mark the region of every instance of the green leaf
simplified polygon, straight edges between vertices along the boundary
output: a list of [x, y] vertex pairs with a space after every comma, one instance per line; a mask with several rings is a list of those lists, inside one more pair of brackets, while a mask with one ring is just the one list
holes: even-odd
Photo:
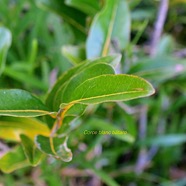
[[114, 40], [117, 45], [117, 48], [124, 50], [128, 44], [129, 40], [130, 32], [130, 16], [128, 8], [128, 5], [126, 0], [108, 0], [105, 4], [105, 8], [95, 17], [90, 29], [90, 32], [87, 41], [86, 46], [87, 58], [91, 58], [101, 56], [106, 56], [108, 53], [111, 40]]
[[43, 152], [48, 155], [52, 156], [58, 159], [60, 159], [66, 162], [68, 162], [72, 160], [72, 155], [71, 151], [67, 146], [67, 138], [65, 137], [60, 138], [56, 137], [47, 137], [39, 135], [35, 138], [35, 143], [36, 143], [38, 148]]
[[128, 75], [120, 74], [122, 75], [103, 75], [89, 79], [82, 83], [73, 90], [73, 91], [68, 98], [68, 95], [64, 95], [65, 104], [66, 103], [77, 103], [90, 104], [94, 104], [106, 102], [119, 101], [125, 101], [137, 98], [149, 96], [153, 94], [154, 90], [150, 83], [149, 83], [145, 80], [141, 78], [136, 76]]
[[78, 10], [65, 5], [64, 0], [37, 0], [36, 3], [41, 7], [47, 10], [54, 12], [63, 17], [63, 19], [73, 26], [74, 27], [84, 33], [86, 33], [86, 31], [84, 27], [85, 25], [85, 15], [80, 11], [78, 11]]
[[33, 95], [26, 91], [17, 89], [0, 89], [0, 115], [8, 116], [21, 117], [34, 117], [43, 115], [52, 114], [44, 104], [37, 98], [33, 96]]
[[11, 67], [6, 67], [4, 71], [4, 73], [5, 75], [10, 77], [14, 79], [32, 87], [35, 88], [46, 91], [47, 89], [47, 85], [43, 83], [40, 79], [35, 76], [29, 74], [24, 71], [25, 72], [16, 69], [15, 70], [13, 66], [9, 66]]
[[62, 48], [62, 52], [65, 57], [72, 63], [76, 65], [81, 62], [85, 59], [85, 50], [84, 46], [65, 46]]
[[133, 67], [132, 66], [128, 73], [137, 75], [149, 80], [150, 81], [157, 85], [159, 83], [161, 83], [176, 76], [177, 75], [184, 73], [185, 73], [186, 69], [185, 61], [183, 59], [183, 61], [176, 59], [172, 57], [164, 56], [158, 56], [158, 57], [151, 59], [148, 58], [139, 60]]
[[[71, 95], [73, 95], [77, 87], [81, 84], [88, 79], [96, 77], [100, 75], [107, 74], [114, 74], [114, 70], [113, 69], [110, 65], [103, 63], [93, 63], [88, 67], [83, 70], [72, 78], [68, 83], [63, 89], [59, 89], [59, 91], [58, 91], [55, 99], [54, 102], [55, 105], [63, 103], [67, 103], [69, 102], [65, 100], [68, 100]], [[85, 90], [88, 88], [86, 87], [87, 88], [83, 90]]]
[[165, 135], [161, 135], [153, 138], [154, 137], [146, 139], [138, 142], [139, 145], [145, 145], [150, 146], [154, 145], [157, 146], [168, 147], [176, 145], [179, 145], [186, 142], [186, 135], [184, 134], [169, 134]]
[[26, 118], [20, 117], [22, 118], [14, 117], [0, 117], [0, 138], [3, 139], [16, 141], [20, 141], [20, 134], [24, 134], [28, 136], [29, 138], [34, 139], [35, 136], [39, 134], [43, 135], [48, 136], [50, 135], [50, 131], [46, 125], [39, 120], [34, 118]]
[[96, 175], [105, 183], [109, 186], [119, 186], [119, 184], [109, 175], [104, 171], [102, 170], [100, 170], [93, 168], [90, 169], [94, 172], [95, 176]]
[[89, 15], [94, 15], [98, 12], [100, 8], [99, 5], [99, 1], [97, 0], [91, 1], [93, 0], [65, 0], [65, 3], [68, 5], [78, 9], [85, 13]]
[[3, 27], [0, 27], [0, 76], [3, 71], [5, 67], [5, 63], [8, 50], [11, 44], [11, 34], [9, 30]]
[[55, 96], [57, 92], [60, 88], [61, 87], [74, 76], [81, 72], [82, 70], [91, 65], [92, 65], [91, 63], [97, 64], [100, 63], [106, 63], [111, 64], [115, 66], [116, 65], [120, 62], [121, 56], [122, 55], [111, 55], [113, 56], [108, 56], [92, 60], [87, 60], [80, 64], [70, 69], [66, 72], [64, 73], [60, 76], [51, 90], [48, 94], [46, 101], [46, 105], [51, 109], [55, 109], [53, 107], [53, 101]]
[[38, 165], [43, 158], [45, 156], [43, 156], [44, 154], [40, 151], [39, 150], [31, 139], [24, 135], [22, 135], [20, 136], [24, 152], [25, 152], [25, 154], [29, 161], [32, 166], [34, 166]]
[[17, 169], [19, 169], [30, 165], [30, 164], [27, 159], [22, 148], [22, 146], [18, 146], [12, 150], [8, 152], [2, 157], [0, 159], [0, 170], [6, 173], [10, 173]]
[[112, 124], [103, 120], [95, 118], [92, 119], [88, 120], [86, 123], [86, 125], [91, 126], [97, 130], [104, 131], [110, 131], [111, 135], [116, 138], [123, 141], [130, 143], [133, 143], [135, 140], [135, 138], [131, 135], [127, 133], [125, 134], [118, 133], [121, 131], [125, 131], [120, 129], [119, 128]]

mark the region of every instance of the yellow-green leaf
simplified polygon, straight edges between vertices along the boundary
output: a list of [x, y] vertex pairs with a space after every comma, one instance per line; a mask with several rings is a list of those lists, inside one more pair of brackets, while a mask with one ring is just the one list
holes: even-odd
[[3, 139], [16, 141], [20, 141], [20, 134], [24, 134], [31, 138], [32, 139], [34, 139], [35, 136], [39, 134], [46, 136], [49, 136], [50, 132], [49, 128], [43, 123], [40, 121], [36, 119], [32, 118], [27, 118], [9, 117], [0, 117], [0, 138]]

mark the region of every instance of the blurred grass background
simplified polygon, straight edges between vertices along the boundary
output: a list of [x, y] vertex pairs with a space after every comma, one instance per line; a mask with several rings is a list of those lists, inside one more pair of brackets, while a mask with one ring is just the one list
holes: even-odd
[[[156, 89], [156, 93], [153, 97], [120, 103], [109, 103], [94, 107], [90, 107], [79, 121], [79, 126], [70, 134], [69, 145], [74, 155], [72, 162], [66, 163], [48, 157], [39, 167], [20, 169], [11, 174], [0, 173], [0, 186], [30, 186], [34, 185], [41, 186], [73, 186], [77, 185], [96, 186], [102, 185], [145, 186], [157, 185], [168, 186], [186, 186], [186, 161], [185, 157], [186, 151], [185, 145], [186, 139], [186, 117], [185, 113], [186, 107], [186, 37], [186, 1], [174, 0], [169, 2], [168, 10], [163, 27], [163, 33], [156, 44], [156, 52], [152, 55], [152, 39], [159, 10], [162, 1], [134, 0], [129, 2], [131, 17], [131, 42], [122, 55], [120, 70], [123, 73], [135, 74], [143, 77], [150, 81]], [[61, 2], [56, 0], [56, 6], [51, 6], [51, 9], [40, 5], [46, 1], [23, 0], [0, 0], [0, 25], [9, 29], [12, 35], [12, 44], [8, 52], [5, 70], [0, 78], [0, 88], [20, 88], [36, 93], [43, 101], [48, 90], [59, 75], [74, 65], [64, 53], [61, 48], [69, 45], [84, 46], [90, 24], [94, 16], [101, 8], [103, 2], [99, 1], [96, 12], [90, 15], [78, 10], [76, 17], [84, 30], [78, 31], [64, 16]], [[125, 130], [135, 139], [135, 143], [129, 143], [112, 135], [85, 135], [84, 130], [107, 130], [112, 126], [120, 130]], [[84, 59], [85, 55], [81, 53], [80, 59]], [[72, 11], [67, 12], [70, 16]]]

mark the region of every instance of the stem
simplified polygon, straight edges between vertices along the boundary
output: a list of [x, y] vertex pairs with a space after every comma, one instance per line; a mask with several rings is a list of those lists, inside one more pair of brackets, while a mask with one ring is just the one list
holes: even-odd
[[164, 25], [168, 10], [169, 0], [161, 0], [160, 2], [158, 14], [157, 19], [155, 23], [154, 30], [154, 32], [152, 36], [151, 50], [150, 53], [151, 56], [155, 56], [157, 52], [157, 45], [161, 37], [161, 33], [162, 35]]

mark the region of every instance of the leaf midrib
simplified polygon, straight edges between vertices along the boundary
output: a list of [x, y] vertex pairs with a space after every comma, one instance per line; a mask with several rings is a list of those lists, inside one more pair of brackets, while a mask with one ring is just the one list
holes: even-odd
[[116, 4], [115, 2], [113, 9], [111, 17], [111, 20], [109, 24], [109, 28], [106, 36], [105, 44], [104, 44], [102, 52], [102, 56], [106, 56], [108, 52], [109, 45], [111, 38], [112, 33], [114, 26], [114, 22], [116, 18], [116, 14], [118, 6], [117, 2]]

